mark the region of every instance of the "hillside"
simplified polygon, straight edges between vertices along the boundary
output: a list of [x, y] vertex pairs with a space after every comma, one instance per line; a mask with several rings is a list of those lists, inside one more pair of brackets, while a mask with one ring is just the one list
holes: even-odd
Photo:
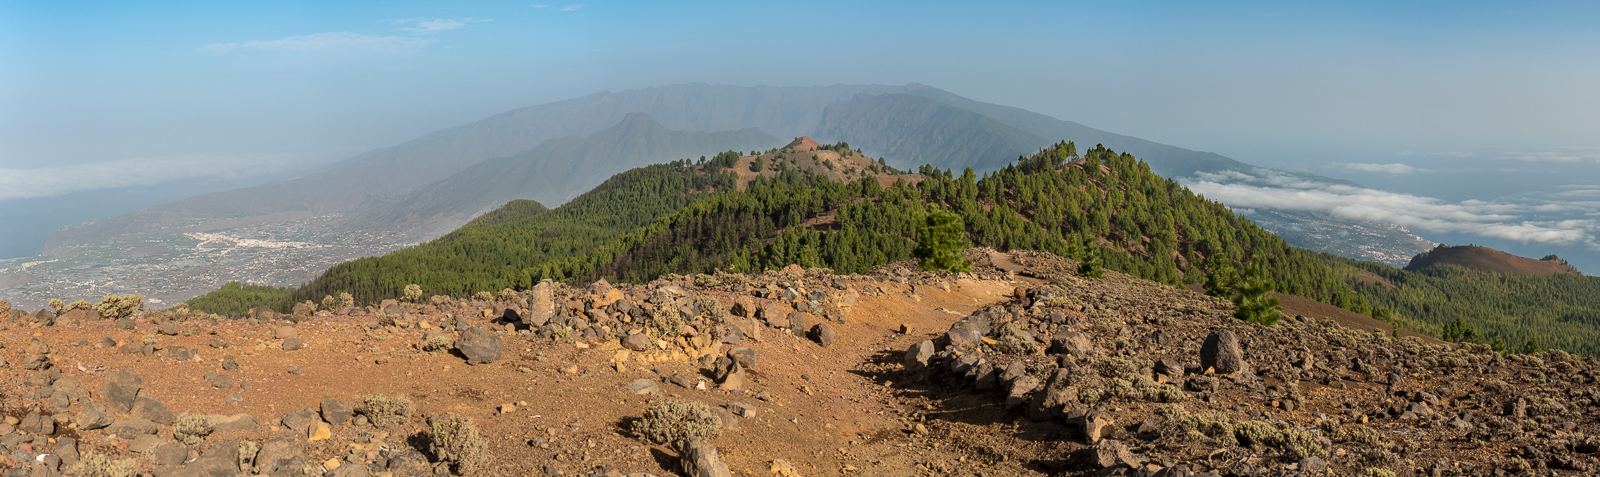
[[1420, 271], [1438, 264], [1450, 264], [1477, 270], [1490, 271], [1511, 275], [1545, 277], [1561, 274], [1580, 274], [1577, 270], [1566, 263], [1554, 260], [1538, 260], [1519, 256], [1481, 246], [1440, 246], [1432, 250], [1415, 256], [1404, 269], [1408, 271]]
[[485, 213], [513, 199], [527, 199], [550, 205], [559, 205], [599, 184], [615, 172], [718, 151], [764, 149], [779, 143], [778, 139], [753, 128], [709, 133], [669, 130], [645, 113], [632, 113], [615, 126], [587, 136], [550, 139], [530, 150], [509, 156], [483, 161], [443, 180], [433, 183], [402, 198], [352, 219], [352, 224], [365, 228], [397, 227], [414, 231], [410, 235], [431, 239], [458, 227], [472, 217]]
[[[803, 138], [759, 156], [720, 155], [701, 165], [685, 161], [629, 171], [558, 209], [526, 219], [464, 228], [438, 240], [376, 258], [363, 259], [335, 266], [277, 307], [349, 291], [362, 302], [394, 297], [402, 285], [416, 282], [426, 292], [460, 294], [530, 286], [543, 279], [588, 281], [603, 277], [614, 282], [644, 282], [662, 275], [772, 269], [793, 263], [852, 273], [911, 257], [917, 226], [931, 209], [953, 210], [963, 218], [971, 243], [998, 248], [1073, 253], [1087, 236], [1099, 243], [1078, 252], [1099, 255], [1108, 268], [1171, 284], [1202, 282], [1206, 271], [1200, 265], [1214, 254], [1230, 264], [1261, 264], [1280, 290], [1364, 313], [1370, 309], [1331, 268], [1215, 203], [1201, 199], [1175, 183], [1154, 174], [1139, 159], [1101, 147], [1070, 163], [1073, 145], [1062, 143], [983, 178], [924, 167], [919, 176], [898, 175], [843, 145], [822, 146]], [[637, 203], [638, 198], [660, 196], [669, 201]]]
[[116, 321], [82, 313], [0, 311], [0, 356], [19, 365], [0, 368], [0, 380], [19, 397], [5, 400], [4, 466], [19, 475], [299, 475], [424, 477], [446, 475], [695, 476], [962, 476], [1590, 475], [1600, 446], [1600, 363], [1557, 351], [1503, 355], [1475, 345], [1439, 345], [1346, 326], [1310, 311], [1268, 328], [1235, 320], [1227, 302], [1115, 272], [1094, 280], [1075, 275], [1080, 263], [1043, 253], [966, 249], [971, 273], [922, 272], [904, 261], [845, 276], [796, 266], [760, 273], [681, 276], [638, 284], [549, 284], [477, 298], [439, 295], [366, 307], [301, 308], [293, 315], [261, 310], [234, 320], [179, 309], [138, 312]]
[[[821, 180], [870, 177], [892, 183], [895, 172], [841, 145], [821, 145], [804, 136], [783, 147], [752, 157], [730, 151], [702, 161], [686, 160], [634, 169], [617, 175], [592, 190], [548, 212], [525, 214], [505, 212], [517, 202], [491, 212], [485, 217], [523, 216], [519, 218], [479, 219], [436, 240], [381, 256], [340, 263], [294, 292], [294, 303], [349, 291], [362, 303], [393, 297], [397, 286], [414, 283], [431, 293], [469, 294], [480, 291], [529, 286], [549, 276], [565, 276], [610, 261], [606, 253], [620, 253], [618, 238], [642, 228], [701, 199], [748, 186], [802, 176]], [[291, 301], [282, 301], [276, 306], [286, 311]], [[759, 171], [753, 166], [758, 160], [764, 164]]]
[[1451, 341], [1491, 344], [1500, 349], [1557, 348], [1583, 355], [1600, 355], [1600, 278], [1562, 271], [1571, 269], [1556, 261], [1533, 260], [1479, 247], [1441, 247], [1413, 259], [1413, 265], [1400, 270], [1383, 264], [1323, 256], [1335, 269], [1347, 270], [1347, 282], [1375, 308], [1376, 314], [1400, 325]]

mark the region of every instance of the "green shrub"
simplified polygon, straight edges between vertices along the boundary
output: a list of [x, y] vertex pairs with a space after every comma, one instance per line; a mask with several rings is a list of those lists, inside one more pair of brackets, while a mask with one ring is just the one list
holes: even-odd
[[178, 416], [173, 428], [173, 437], [186, 445], [194, 446], [203, 442], [206, 436], [210, 435], [213, 431], [211, 422], [204, 416], [183, 413]]
[[137, 465], [136, 461], [132, 458], [114, 459], [98, 453], [88, 452], [81, 456], [78, 462], [72, 466], [71, 474], [83, 477], [128, 477], [133, 475]]
[[1192, 439], [1196, 433], [1202, 436], [1216, 439], [1228, 443], [1234, 440], [1235, 429], [1226, 416], [1208, 413], [1194, 414], [1184, 417], [1180, 423], [1180, 427], [1189, 432]]
[[440, 461], [449, 463], [457, 475], [475, 475], [484, 462], [489, 458], [485, 451], [486, 445], [471, 419], [451, 414], [446, 416], [430, 419], [430, 428], [427, 432], [430, 450]]
[[413, 302], [419, 301], [422, 297], [423, 293], [421, 287], [416, 284], [408, 284], [403, 289], [403, 293], [402, 297], [404, 301]]
[[246, 440], [240, 443], [238, 449], [238, 465], [240, 469], [251, 470], [255, 469], [254, 461], [259, 451], [259, 447], [255, 442]]
[[1311, 456], [1328, 456], [1327, 450], [1321, 445], [1314, 433], [1291, 428], [1280, 430], [1269, 422], [1251, 420], [1238, 423], [1235, 429], [1235, 435], [1242, 445], [1261, 447], [1268, 447], [1280, 449], [1287, 456], [1296, 460]]
[[676, 444], [692, 438], [704, 439], [721, 435], [721, 419], [704, 403], [671, 399], [665, 399], [649, 407], [640, 419], [634, 423], [633, 432], [649, 442], [660, 444]]
[[415, 411], [414, 404], [409, 399], [402, 395], [391, 395], [382, 393], [366, 396], [358, 410], [364, 416], [376, 427], [381, 429], [408, 421], [411, 414]]
[[143, 310], [144, 303], [141, 295], [135, 294], [128, 295], [107, 295], [103, 297], [101, 302], [94, 306], [95, 311], [103, 318], [114, 320], [128, 317]]

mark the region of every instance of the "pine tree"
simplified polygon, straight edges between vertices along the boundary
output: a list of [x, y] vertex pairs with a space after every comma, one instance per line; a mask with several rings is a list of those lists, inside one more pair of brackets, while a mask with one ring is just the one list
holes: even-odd
[[1208, 295], [1231, 300], [1238, 292], [1239, 278], [1237, 271], [1218, 253], [1212, 255], [1207, 265], [1208, 271], [1204, 285]]
[[1274, 288], [1274, 283], [1266, 278], [1264, 272], [1258, 264], [1248, 268], [1246, 274], [1239, 287], [1239, 295], [1233, 300], [1235, 305], [1235, 317], [1245, 321], [1256, 323], [1266, 326], [1272, 326], [1278, 323], [1281, 317], [1281, 309], [1278, 298], [1269, 294]]
[[1069, 258], [1080, 262], [1078, 273], [1086, 278], [1104, 279], [1104, 264], [1093, 237], [1083, 237], [1082, 239], [1070, 245], [1068, 251]]
[[913, 255], [919, 259], [919, 267], [924, 270], [945, 270], [955, 272], [966, 272], [971, 270], [971, 261], [964, 258], [961, 251], [970, 245], [961, 216], [945, 210], [937, 210], [927, 216], [923, 225], [918, 230], [918, 243]]
[[1534, 354], [1544, 351], [1539, 341], [1536, 337], [1528, 337], [1521, 349], [1521, 354]]

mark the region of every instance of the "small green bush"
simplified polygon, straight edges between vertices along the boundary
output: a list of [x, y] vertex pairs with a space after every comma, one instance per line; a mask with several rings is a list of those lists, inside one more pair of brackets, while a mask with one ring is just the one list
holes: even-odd
[[128, 295], [107, 295], [102, 298], [101, 302], [95, 305], [94, 309], [102, 318], [114, 320], [128, 317], [143, 310], [144, 305], [143, 296], [136, 294]]
[[1285, 455], [1296, 460], [1311, 456], [1327, 456], [1328, 452], [1320, 443], [1314, 433], [1291, 428], [1280, 430], [1269, 422], [1251, 420], [1238, 423], [1235, 429], [1235, 435], [1242, 445], [1275, 448], [1282, 450]]
[[183, 413], [178, 416], [173, 428], [173, 436], [182, 443], [192, 446], [200, 444], [209, 435], [214, 431], [211, 422], [203, 416]]
[[376, 427], [380, 429], [409, 421], [409, 416], [415, 411], [414, 404], [406, 397], [402, 395], [391, 395], [382, 393], [366, 396], [358, 410]]
[[704, 439], [721, 435], [721, 419], [704, 403], [671, 399], [665, 399], [647, 409], [644, 414], [633, 426], [633, 431], [642, 438], [650, 442], [660, 444], [676, 444], [692, 438]]
[[81, 456], [78, 462], [72, 466], [71, 473], [78, 476], [87, 477], [128, 477], [133, 475], [137, 465], [136, 461], [132, 458], [114, 459], [98, 453], [88, 452]]
[[440, 461], [449, 463], [457, 475], [475, 475], [484, 462], [489, 458], [485, 451], [486, 445], [471, 419], [451, 414], [446, 416], [430, 419], [430, 428], [427, 432], [430, 450]]
[[254, 461], [259, 451], [259, 447], [255, 442], [246, 440], [240, 443], [238, 449], [238, 465], [240, 469], [251, 470], [255, 469]]
[[1218, 439], [1226, 443], [1234, 441], [1235, 429], [1226, 416], [1208, 413], [1194, 414], [1184, 417], [1179, 426], [1189, 432], [1192, 438], [1196, 432], [1205, 437]]

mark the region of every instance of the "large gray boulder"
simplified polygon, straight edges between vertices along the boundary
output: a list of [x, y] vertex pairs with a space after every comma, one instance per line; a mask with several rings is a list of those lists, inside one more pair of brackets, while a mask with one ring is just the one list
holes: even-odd
[[502, 339], [493, 333], [478, 327], [472, 327], [462, 332], [461, 337], [457, 343], [457, 348], [467, 359], [468, 364], [474, 365], [491, 363], [499, 359], [501, 355], [503, 347]]
[[138, 374], [130, 370], [118, 370], [106, 375], [103, 381], [103, 397], [111, 409], [119, 413], [128, 413], [132, 408], [138, 396], [138, 392], [142, 385], [142, 381]]
[[681, 460], [683, 468], [684, 475], [688, 477], [731, 477], [732, 474], [727, 465], [721, 461], [716, 448], [710, 444], [696, 438], [692, 438], [684, 442]]
[[927, 368], [936, 351], [934, 344], [931, 340], [925, 340], [911, 346], [907, 351], [903, 359], [903, 363], [908, 371], [920, 371]]
[[1222, 329], [1214, 331], [1207, 336], [1201, 348], [1200, 354], [1202, 371], [1210, 369], [1219, 374], [1229, 374], [1245, 370], [1246, 365], [1240, 345], [1234, 334], [1230, 330]]

